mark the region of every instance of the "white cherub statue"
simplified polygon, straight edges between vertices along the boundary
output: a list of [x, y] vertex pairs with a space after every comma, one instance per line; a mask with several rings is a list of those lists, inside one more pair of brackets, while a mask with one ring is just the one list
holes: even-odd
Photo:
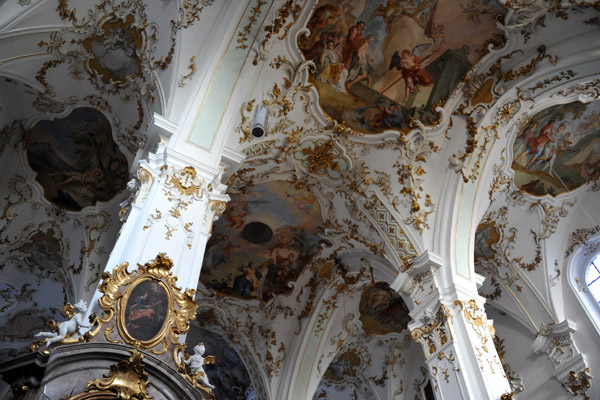
[[200, 343], [194, 347], [194, 355], [190, 356], [186, 361], [185, 359], [185, 364], [189, 366], [191, 373], [192, 377], [196, 378], [199, 383], [204, 386], [212, 390], [216, 387], [210, 383], [206, 374], [203, 367], [204, 364], [215, 363], [215, 356], [208, 356], [204, 357], [205, 347], [203, 343]]
[[62, 310], [63, 314], [70, 320], [59, 323], [57, 332], [41, 332], [35, 335], [37, 337], [49, 338], [46, 343], [46, 347], [54, 343], [59, 342], [69, 337], [78, 338], [80, 337], [79, 331], [79, 327], [88, 328], [91, 326], [84, 324], [83, 320], [88, 308], [86, 301], [81, 300], [73, 306], [70, 304], [65, 305]]

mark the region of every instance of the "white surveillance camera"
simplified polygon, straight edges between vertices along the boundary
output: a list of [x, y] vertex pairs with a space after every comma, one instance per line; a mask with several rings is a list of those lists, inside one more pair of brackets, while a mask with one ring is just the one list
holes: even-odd
[[261, 102], [256, 108], [251, 131], [252, 135], [257, 138], [260, 138], [264, 136], [266, 132], [267, 120], [268, 113], [266, 108]]

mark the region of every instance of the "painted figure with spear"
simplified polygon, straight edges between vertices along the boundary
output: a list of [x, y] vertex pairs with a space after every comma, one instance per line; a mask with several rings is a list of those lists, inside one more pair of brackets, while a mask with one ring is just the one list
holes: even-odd
[[401, 80], [405, 80], [405, 90], [404, 103], [406, 103], [410, 93], [415, 93], [419, 91], [421, 86], [430, 86], [433, 82], [428, 72], [421, 68], [421, 63], [426, 60], [438, 51], [438, 49], [421, 59], [421, 55], [432, 45], [429, 44], [423, 44], [415, 46], [412, 51], [406, 49], [399, 53], [399, 51], [394, 52], [389, 68], [391, 71], [394, 67], [403, 74], [400, 78], [384, 89], [381, 93], [382, 94]]

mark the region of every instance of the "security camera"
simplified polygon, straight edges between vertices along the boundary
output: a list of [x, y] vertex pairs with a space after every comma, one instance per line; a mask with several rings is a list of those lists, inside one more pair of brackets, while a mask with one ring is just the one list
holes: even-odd
[[251, 132], [254, 137], [259, 138], [263, 137], [266, 133], [267, 119], [268, 115], [267, 108], [263, 104], [259, 104], [256, 109], [252, 125], [252, 129]]

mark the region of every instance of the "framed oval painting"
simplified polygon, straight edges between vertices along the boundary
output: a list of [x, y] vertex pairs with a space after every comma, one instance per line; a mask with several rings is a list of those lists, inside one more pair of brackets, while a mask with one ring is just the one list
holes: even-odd
[[125, 294], [120, 305], [119, 314], [119, 325], [121, 336], [128, 342], [140, 342], [145, 347], [151, 347], [161, 341], [165, 335], [169, 325], [170, 315], [170, 310], [172, 310], [172, 299], [169, 290], [162, 282], [146, 278], [142, 279], [130, 286], [129, 290]]

